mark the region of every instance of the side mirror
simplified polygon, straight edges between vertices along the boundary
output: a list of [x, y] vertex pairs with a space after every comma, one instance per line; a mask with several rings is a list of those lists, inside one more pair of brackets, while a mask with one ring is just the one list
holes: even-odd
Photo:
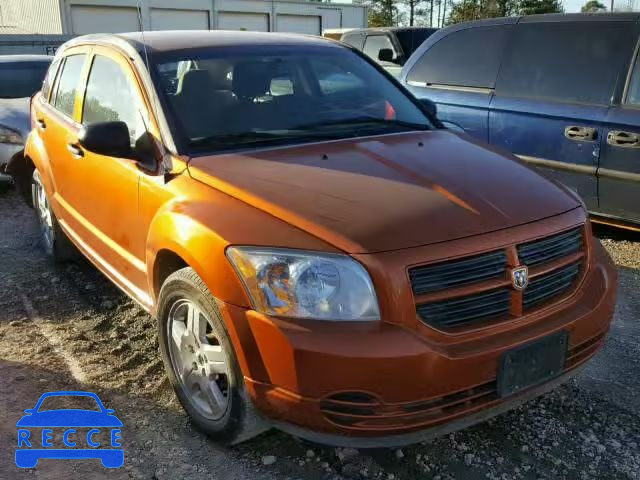
[[105, 409], [105, 413], [109, 415], [115, 413], [115, 410], [113, 409]]
[[383, 48], [379, 50], [378, 55], [378, 60], [386, 62], [390, 62], [392, 63], [395, 61], [394, 56], [392, 49], [387, 48]]
[[34, 409], [26, 409], [25, 408], [24, 413], [28, 414], [32, 414], [34, 413]]
[[158, 162], [154, 140], [152, 136], [149, 132], [145, 131], [140, 136], [135, 143], [133, 155], [139, 166], [148, 170], [155, 170]]
[[110, 121], [91, 124], [83, 128], [78, 137], [78, 141], [82, 147], [91, 152], [102, 155], [123, 158], [131, 158], [133, 154], [129, 132], [127, 125], [121, 121]]
[[421, 99], [420, 100], [420, 101], [423, 107], [431, 117], [437, 117], [437, 107], [436, 103], [429, 99], [425, 98]]

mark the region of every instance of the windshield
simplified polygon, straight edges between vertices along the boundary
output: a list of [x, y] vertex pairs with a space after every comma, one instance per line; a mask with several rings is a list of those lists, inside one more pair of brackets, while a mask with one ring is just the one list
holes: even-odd
[[196, 54], [188, 52], [155, 62], [171, 123], [191, 152], [237, 149], [260, 145], [300, 143], [322, 139], [333, 139], [431, 128], [431, 123], [415, 103], [373, 66], [348, 49], [327, 47], [271, 47], [210, 49]]
[[37, 412], [65, 409], [77, 409], [84, 410], [101, 411], [95, 399], [91, 396], [77, 395], [62, 395], [58, 396], [51, 396], [44, 398]]
[[0, 98], [18, 98], [29, 97], [40, 90], [47, 70], [49, 66], [49, 62], [13, 62], [11, 63], [0, 63]]

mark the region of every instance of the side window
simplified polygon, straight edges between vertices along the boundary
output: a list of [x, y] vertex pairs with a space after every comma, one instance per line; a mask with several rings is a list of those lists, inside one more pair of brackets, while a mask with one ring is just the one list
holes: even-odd
[[117, 62], [105, 56], [95, 55], [90, 71], [85, 96], [82, 119], [82, 125], [88, 125], [95, 123], [113, 121], [122, 121], [126, 123], [129, 129], [132, 147], [144, 130], [138, 99], [138, 92], [132, 87], [128, 77]]
[[512, 27], [508, 24], [499, 26], [479, 27], [469, 28], [451, 33], [438, 41], [427, 50], [412, 68], [407, 77], [407, 82], [417, 82], [421, 84], [430, 84], [494, 89], [501, 59], [507, 39]]
[[355, 33], [351, 34], [348, 33], [343, 35], [341, 39], [342, 42], [352, 46], [359, 50], [363, 49], [364, 34], [359, 33]]
[[44, 98], [48, 100], [52, 85], [53, 85], [61, 60], [60, 57], [52, 62], [47, 71], [43, 84], [41, 92], [42, 92]]
[[364, 45], [363, 52], [377, 62], [383, 65], [394, 66], [395, 64], [388, 62], [382, 62], [378, 60], [379, 51], [382, 49], [391, 49], [394, 53], [394, 55], [398, 55], [390, 39], [387, 35], [367, 35]]
[[85, 54], [79, 54], [77, 55], [71, 55], [67, 57], [62, 68], [62, 71], [58, 78], [55, 95], [51, 102], [56, 109], [72, 118], [76, 93], [79, 83], [82, 70], [86, 56]]
[[636, 106], [640, 106], [640, 52], [636, 59], [633, 73], [631, 77], [627, 97], [625, 103]]
[[565, 23], [542, 23], [519, 24], [515, 31], [501, 68], [496, 90], [500, 94], [556, 100], [561, 101], [605, 105], [610, 103], [623, 63], [630, 58], [635, 45], [632, 22], [581, 22]]

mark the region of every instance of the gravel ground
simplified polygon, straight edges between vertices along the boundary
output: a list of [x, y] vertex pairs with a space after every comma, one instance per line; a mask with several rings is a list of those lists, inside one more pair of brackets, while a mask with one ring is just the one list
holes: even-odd
[[[640, 235], [599, 228], [595, 231], [620, 267], [620, 288], [615, 322], [605, 348], [575, 380], [534, 401], [484, 424], [426, 443], [402, 449], [353, 450], [329, 448], [304, 442], [278, 432], [270, 432], [231, 450], [218, 447], [191, 426], [164, 377], [153, 320], [83, 260], [60, 267], [49, 263], [37, 246], [37, 227], [33, 213], [12, 193], [0, 197], [0, 332], [0, 478], [122, 478], [169, 479], [177, 478], [319, 480], [360, 479], [640, 479]], [[80, 389], [95, 391], [123, 422], [124, 468], [117, 470], [104, 470], [97, 460], [71, 461], [41, 460], [35, 469], [17, 470], [13, 460], [16, 437], [15, 424], [24, 409], [32, 407], [43, 391]]]

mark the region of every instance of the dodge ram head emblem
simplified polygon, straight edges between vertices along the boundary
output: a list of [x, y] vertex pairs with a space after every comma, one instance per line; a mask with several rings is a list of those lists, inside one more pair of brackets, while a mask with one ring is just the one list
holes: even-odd
[[523, 290], [527, 287], [528, 283], [528, 269], [525, 265], [521, 267], [517, 267], [511, 270], [511, 275], [512, 283], [513, 287], [517, 290]]

